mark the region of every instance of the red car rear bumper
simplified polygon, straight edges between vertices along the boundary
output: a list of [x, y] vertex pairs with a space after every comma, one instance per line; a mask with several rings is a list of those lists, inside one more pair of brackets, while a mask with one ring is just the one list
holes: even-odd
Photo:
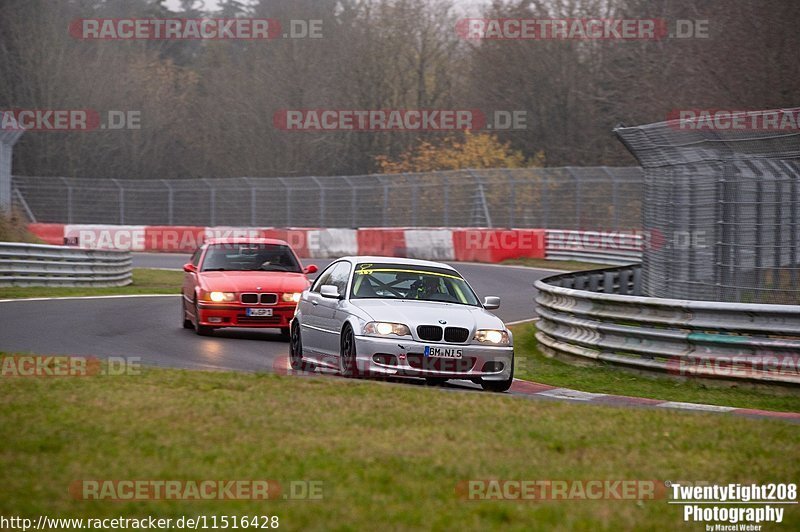
[[212, 327], [236, 327], [259, 328], [288, 328], [295, 311], [296, 305], [295, 303], [265, 307], [260, 306], [251, 308], [272, 308], [272, 316], [247, 316], [247, 305], [225, 304], [221, 305], [202, 303], [198, 306], [198, 320], [200, 325]]

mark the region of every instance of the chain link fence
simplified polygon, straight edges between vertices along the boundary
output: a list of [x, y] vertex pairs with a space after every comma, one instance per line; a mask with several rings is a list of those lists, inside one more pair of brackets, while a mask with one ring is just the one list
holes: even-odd
[[567, 167], [561, 168], [486, 169], [412, 174], [287, 178], [247, 178], [159, 180], [126, 180], [15, 176], [12, 182], [17, 209], [36, 222], [164, 225], [314, 227], [503, 227], [608, 230], [639, 229], [641, 225], [642, 170], [637, 167]]
[[[644, 168], [644, 229], [651, 234], [670, 235], [660, 243], [652, 238], [643, 258], [643, 288], [647, 295], [656, 297], [750, 303], [800, 304], [800, 135], [796, 128], [788, 131], [695, 129], [691, 123], [673, 121], [634, 127], [622, 127], [615, 130]], [[798, 109], [780, 112], [798, 114]], [[753, 122], [764, 123], [757, 115]], [[674, 235], [683, 235], [680, 242]]]

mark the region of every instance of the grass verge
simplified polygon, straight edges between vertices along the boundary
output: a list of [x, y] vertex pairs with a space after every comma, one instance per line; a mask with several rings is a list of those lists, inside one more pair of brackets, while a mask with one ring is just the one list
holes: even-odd
[[571, 388], [587, 392], [634, 396], [666, 400], [781, 411], [800, 412], [800, 395], [799, 391], [780, 388], [773, 391], [765, 388], [739, 387], [693, 380], [679, 380], [674, 378], [636, 374], [609, 366], [578, 366], [544, 356], [539, 350], [535, 335], [536, 329], [534, 324], [513, 325], [516, 362], [515, 377], [555, 386]]
[[568, 261], [528, 258], [521, 258], [517, 259], [510, 259], [502, 262], [502, 264], [511, 265], [517, 265], [535, 268], [551, 269], [569, 271], [578, 271], [612, 267], [607, 264], [594, 263], [577, 261]]
[[[434, 389], [330, 378], [304, 378], [254, 374], [196, 372], [147, 368], [137, 377], [9, 378], [0, 379], [0, 459], [2, 480], [1, 515], [80, 517], [236, 515], [278, 515], [282, 529], [350, 530], [399, 529], [552, 529], [659, 530], [682, 525], [681, 509], [662, 500], [643, 501], [593, 500], [539, 502], [463, 501], [454, 494], [457, 482], [472, 479], [591, 480], [636, 479], [758, 483], [795, 481], [800, 475], [800, 464], [795, 459], [800, 427], [784, 422], [646, 409], [622, 409], [529, 400], [479, 393], [450, 393]], [[228, 480], [275, 479], [285, 488], [292, 481], [322, 481], [322, 500], [224, 501], [153, 501], [121, 502], [76, 500], [67, 492], [71, 482], [84, 479]], [[791, 530], [800, 527], [800, 510], [789, 506], [782, 524]]]
[[0, 242], [42, 243], [40, 239], [27, 230], [27, 222], [18, 212], [12, 211], [9, 215], [0, 211]]
[[102, 288], [92, 287], [4, 287], [0, 288], [0, 299], [12, 299], [35, 297], [69, 297], [113, 295], [160, 294], [179, 294], [181, 287], [184, 273], [180, 271], [175, 271], [134, 268], [133, 273], [133, 283], [127, 286]]

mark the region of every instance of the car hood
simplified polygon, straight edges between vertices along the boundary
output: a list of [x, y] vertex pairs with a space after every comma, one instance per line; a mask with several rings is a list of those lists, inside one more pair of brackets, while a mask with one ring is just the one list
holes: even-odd
[[438, 320], [446, 320], [446, 326], [463, 327], [473, 331], [477, 329], [505, 329], [501, 319], [480, 307], [448, 303], [405, 300], [363, 299], [350, 300], [350, 303], [359, 308], [370, 316], [372, 320], [402, 323], [412, 328], [425, 324], [432, 325], [441, 325]]
[[203, 288], [208, 291], [237, 292], [302, 292], [310, 285], [304, 274], [298, 273], [276, 272], [240, 271], [213, 271], [213, 272], [200, 272], [200, 283]]

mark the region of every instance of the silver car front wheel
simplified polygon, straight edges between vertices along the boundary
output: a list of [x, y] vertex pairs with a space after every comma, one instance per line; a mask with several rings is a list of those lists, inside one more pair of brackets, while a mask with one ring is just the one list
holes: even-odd
[[356, 360], [356, 352], [355, 337], [351, 327], [347, 325], [342, 332], [340, 341], [339, 374], [345, 377], [354, 377], [358, 376], [358, 370]]
[[486, 391], [497, 392], [504, 392], [508, 390], [511, 386], [513, 382], [514, 374], [514, 360], [512, 357], [511, 371], [508, 379], [500, 381], [494, 380], [482, 380], [481, 383], [482, 388]]

